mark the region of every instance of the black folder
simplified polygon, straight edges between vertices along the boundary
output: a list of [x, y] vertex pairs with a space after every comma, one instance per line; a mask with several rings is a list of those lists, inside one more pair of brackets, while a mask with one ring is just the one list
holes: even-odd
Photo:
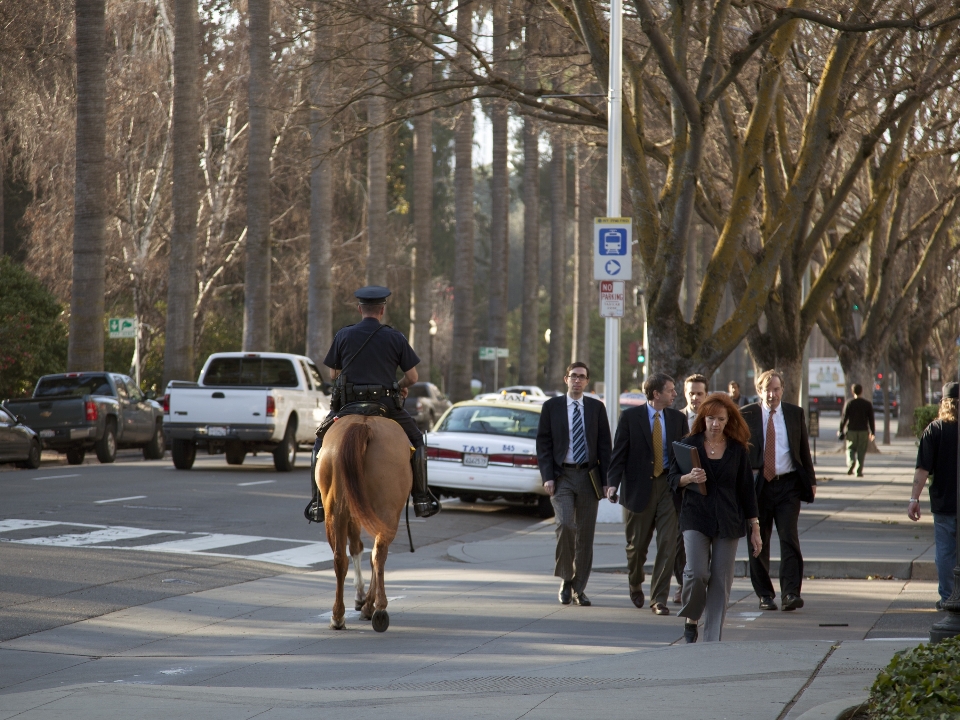
[[[674, 455], [683, 474], [689, 474], [693, 468], [701, 468], [699, 453], [696, 447], [680, 442], [673, 442], [673, 447]], [[705, 483], [695, 485], [703, 496], [707, 494]]]

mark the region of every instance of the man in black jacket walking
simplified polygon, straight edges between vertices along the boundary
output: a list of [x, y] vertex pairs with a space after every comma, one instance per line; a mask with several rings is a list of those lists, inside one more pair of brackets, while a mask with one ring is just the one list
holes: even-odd
[[562, 580], [558, 598], [563, 605], [572, 601], [581, 606], [588, 606], [592, 604], [584, 592], [592, 567], [594, 538], [599, 497], [590, 476], [592, 472], [601, 495], [606, 494], [607, 476], [611, 450], [611, 435], [605, 407], [599, 400], [583, 396], [589, 380], [589, 370], [583, 362], [573, 362], [564, 377], [569, 391], [564, 395], [552, 398], [542, 405], [536, 443], [539, 468], [544, 487], [551, 497], [556, 517], [557, 548], [555, 558], [555, 575]]
[[769, 370], [756, 377], [756, 388], [762, 401], [743, 407], [742, 415], [750, 430], [750, 463], [755, 472], [761, 539], [763, 548], [759, 557], [749, 557], [749, 563], [752, 585], [760, 599], [760, 610], [777, 610], [773, 585], [769, 573], [769, 540], [775, 522], [781, 547], [780, 584], [783, 610], [789, 611], [804, 607], [801, 592], [803, 561], [799, 543], [798, 522], [801, 502], [813, 502], [816, 491], [816, 479], [809, 447], [808, 433], [803, 410], [798, 406], [782, 402], [783, 375], [775, 370]]
[[855, 384], [851, 386], [854, 398], [845, 404], [842, 413], [837, 438], [846, 440], [847, 462], [847, 474], [852, 475], [856, 465], [856, 473], [858, 477], [862, 477], [865, 457], [869, 444], [875, 437], [874, 408], [871, 402], [861, 397], [864, 388], [859, 384]]

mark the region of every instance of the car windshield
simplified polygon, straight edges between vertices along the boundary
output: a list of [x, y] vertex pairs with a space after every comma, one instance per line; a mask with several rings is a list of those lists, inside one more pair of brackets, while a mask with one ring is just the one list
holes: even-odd
[[429, 390], [426, 385], [414, 384], [408, 388], [408, 397], [419, 398], [429, 397]]
[[113, 396], [114, 394], [110, 386], [107, 375], [54, 376], [43, 378], [39, 381], [34, 393], [34, 397], [81, 397], [88, 395]]
[[453, 408], [442, 421], [435, 431], [463, 432], [515, 436], [532, 438], [536, 437], [540, 414], [536, 412], [497, 406], [481, 406], [471, 405]]
[[278, 358], [255, 358], [221, 357], [211, 361], [203, 380], [204, 386], [298, 387], [299, 383], [294, 366], [289, 360]]

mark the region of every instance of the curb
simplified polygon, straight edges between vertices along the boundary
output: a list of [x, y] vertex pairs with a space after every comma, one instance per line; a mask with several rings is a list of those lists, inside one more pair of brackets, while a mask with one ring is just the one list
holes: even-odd
[[800, 715], [796, 720], [850, 720], [867, 702], [867, 696], [855, 696], [846, 699], [834, 701], [814, 707]]

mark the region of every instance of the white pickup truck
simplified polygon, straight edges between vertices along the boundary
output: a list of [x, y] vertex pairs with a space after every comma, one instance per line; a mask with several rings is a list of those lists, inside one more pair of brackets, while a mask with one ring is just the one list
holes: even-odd
[[305, 356], [282, 353], [256, 353], [229, 352], [212, 354], [204, 365], [198, 382], [170, 381], [161, 402], [164, 414], [163, 431], [171, 442], [174, 466], [185, 471], [193, 466], [198, 446], [211, 454], [224, 453], [228, 464], [241, 465], [248, 452], [268, 451], [273, 454], [275, 469], [288, 472], [294, 468], [298, 445], [313, 446], [316, 428], [330, 411], [327, 389], [314, 362]]

